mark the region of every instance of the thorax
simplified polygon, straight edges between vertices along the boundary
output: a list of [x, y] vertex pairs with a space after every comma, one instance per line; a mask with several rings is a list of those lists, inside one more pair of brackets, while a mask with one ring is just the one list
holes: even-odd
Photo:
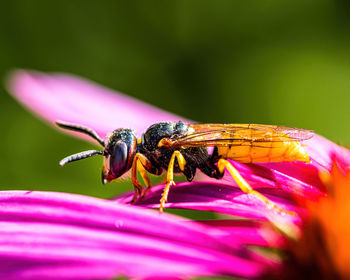
[[[158, 147], [159, 141], [164, 138], [169, 138], [173, 136], [180, 136], [188, 134], [188, 126], [180, 121], [178, 122], [163, 122], [155, 124], [149, 127], [146, 131], [142, 136], [141, 142], [139, 145], [139, 152], [145, 155], [151, 162], [155, 167], [160, 168], [164, 171], [168, 168], [169, 162], [172, 155], [175, 150], [170, 148], [164, 147]], [[194, 167], [198, 167], [203, 164], [208, 160], [209, 156], [206, 147], [182, 147], [175, 149], [181, 152], [185, 159], [187, 164], [191, 165]], [[177, 162], [174, 167], [175, 172], [179, 172]]]

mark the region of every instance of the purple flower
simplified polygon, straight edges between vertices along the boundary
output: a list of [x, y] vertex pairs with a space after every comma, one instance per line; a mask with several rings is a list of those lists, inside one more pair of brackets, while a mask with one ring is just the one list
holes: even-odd
[[78, 195], [48, 192], [2, 191], [0, 195], [0, 262], [0, 279], [109, 279], [118, 275], [140, 278], [180, 278], [192, 276], [203, 276], [218, 275], [252, 277], [259, 275], [268, 263], [243, 247], [243, 243], [256, 243], [255, 237], [248, 238], [242, 243], [237, 236], [247, 231], [254, 231], [258, 226], [237, 226], [236, 236], [230, 238], [226, 232], [211, 226], [192, 222], [182, 218], [115, 202]]
[[[268, 219], [289, 234], [295, 234], [301, 219], [308, 211], [295, 203], [294, 197], [314, 200], [325, 195], [326, 191], [319, 177], [319, 172], [329, 172], [332, 165], [332, 155], [337, 155], [346, 165], [350, 166], [350, 151], [338, 146], [320, 136], [316, 135], [303, 143], [311, 159], [311, 164], [297, 162], [283, 163], [249, 164], [233, 163], [240, 173], [254, 188], [285, 209], [294, 211], [298, 215], [292, 216], [273, 212], [253, 196], [242, 193], [228, 174], [221, 180], [214, 180], [206, 177], [192, 183], [179, 183], [171, 189], [166, 207], [208, 210], [251, 219], [251, 221], [231, 221], [195, 222], [129, 205], [133, 193], [123, 194], [114, 201], [105, 201], [68, 194], [8, 192], [0, 197], [13, 196], [12, 200], [18, 207], [17, 219], [5, 221], [6, 214], [0, 216], [16, 233], [16, 225], [23, 223], [28, 226], [26, 233], [22, 235], [25, 241], [13, 244], [8, 250], [9, 254], [2, 257], [12, 273], [23, 273], [28, 276], [46, 272], [49, 278], [54, 267], [68, 278], [91, 279], [83, 267], [92, 267], [97, 279], [123, 274], [130, 277], [155, 278], [213, 275], [237, 276], [250, 278], [260, 276], [264, 270], [278, 265], [246, 249], [246, 245], [283, 247], [283, 240], [280, 235], [268, 228]], [[50, 75], [32, 71], [18, 71], [13, 74], [9, 83], [9, 91], [25, 106], [52, 124], [58, 120], [89, 126], [103, 136], [117, 128], [133, 128], [139, 137], [150, 125], [160, 121], [176, 121], [184, 119], [139, 101], [76, 77], [62, 74]], [[160, 195], [164, 185], [153, 187], [143, 200], [138, 200], [135, 204], [147, 207], [158, 207]], [[36, 215], [25, 216], [27, 205], [34, 205], [43, 211]], [[77, 240], [89, 245], [89, 250], [84, 255]], [[50, 213], [56, 213], [60, 217], [46, 215], [44, 220], [40, 218], [47, 208]], [[16, 252], [23, 249], [23, 243], [28, 251], [21, 258]], [[58, 254], [51, 260], [50, 255], [54, 246]], [[35, 222], [42, 231], [37, 232], [31, 226]], [[111, 263], [105, 271], [102, 266], [105, 261]], [[7, 227], [1, 227], [0, 235], [5, 232]], [[75, 216], [70, 214], [72, 204]], [[65, 253], [66, 248], [69, 252], [70, 260]], [[71, 226], [74, 233], [70, 238]]]

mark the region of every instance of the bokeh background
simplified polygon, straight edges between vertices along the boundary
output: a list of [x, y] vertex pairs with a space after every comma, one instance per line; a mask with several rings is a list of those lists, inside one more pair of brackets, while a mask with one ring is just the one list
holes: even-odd
[[[200, 122], [253, 123], [281, 124], [311, 129], [343, 145], [350, 145], [349, 111], [350, 94], [350, 2], [345, 0], [262, 0], [246, 1], [226, 0], [212, 1], [202, 0], [144, 1], [78, 1], [13, 0], [0, 2], [0, 76], [3, 81], [11, 69], [20, 68], [76, 74], [148, 102], [169, 111]], [[65, 155], [91, 148], [91, 144], [63, 135], [23, 109], [5, 90], [5, 85], [1, 82], [0, 107], [0, 189], [29, 189], [62, 191], [107, 197], [130, 188], [130, 183], [101, 185], [99, 179], [101, 164], [100, 159], [85, 160], [60, 169], [57, 163]]]

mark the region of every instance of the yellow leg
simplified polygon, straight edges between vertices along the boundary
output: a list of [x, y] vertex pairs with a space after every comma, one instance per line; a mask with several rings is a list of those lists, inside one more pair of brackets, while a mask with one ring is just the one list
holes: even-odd
[[224, 159], [220, 159], [218, 162], [218, 168], [220, 173], [223, 173], [225, 168], [227, 169], [240, 188], [244, 193], [251, 194], [253, 195], [264, 203], [265, 203], [267, 207], [275, 210], [280, 213], [292, 215], [293, 215], [297, 214], [294, 212], [285, 210], [280, 207], [266, 197], [260, 193], [254, 190], [242, 177], [239, 173], [237, 169], [228, 161]]
[[137, 197], [141, 196], [143, 192], [143, 187], [138, 181], [137, 174], [137, 170], [139, 170], [142, 178], [147, 187], [146, 190], [151, 188], [151, 184], [150, 180], [145, 169], [145, 167], [150, 167], [151, 165], [150, 161], [143, 155], [140, 153], [136, 153], [136, 154], [133, 161], [132, 168], [132, 178], [131, 176], [132, 183], [135, 189], [135, 194], [132, 200], [133, 203], [135, 201]]
[[167, 172], [167, 176], [166, 177], [167, 183], [164, 189], [160, 202], [160, 206], [159, 210], [163, 213], [164, 206], [167, 201], [167, 199], [169, 191], [171, 185], [175, 185], [175, 182], [173, 181], [174, 171], [174, 165], [176, 157], [181, 171], [184, 171], [184, 166], [185, 168], [186, 161], [182, 154], [178, 151], [174, 151], [170, 160]]

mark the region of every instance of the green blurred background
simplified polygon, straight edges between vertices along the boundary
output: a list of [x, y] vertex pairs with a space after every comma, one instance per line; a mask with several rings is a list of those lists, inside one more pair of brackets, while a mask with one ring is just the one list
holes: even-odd
[[[203, 122], [231, 122], [281, 124], [311, 129], [341, 144], [348, 145], [350, 141], [349, 121], [350, 89], [350, 2], [345, 0], [289, 0], [219, 1], [191, 0], [163, 1], [25, 1], [13, 0], [0, 3], [0, 75], [2, 80], [11, 69], [22, 68], [77, 74], [190, 119]], [[68, 154], [91, 148], [89, 144], [62, 134], [48, 126], [26, 111], [7, 94], [2, 83], [0, 99], [1, 136], [0, 155], [0, 185], [2, 189], [26, 189], [55, 190], [107, 197], [130, 188], [130, 183], [101, 186], [99, 180], [101, 161], [96, 159], [88, 160], [62, 168], [58, 168], [58, 160]]]

